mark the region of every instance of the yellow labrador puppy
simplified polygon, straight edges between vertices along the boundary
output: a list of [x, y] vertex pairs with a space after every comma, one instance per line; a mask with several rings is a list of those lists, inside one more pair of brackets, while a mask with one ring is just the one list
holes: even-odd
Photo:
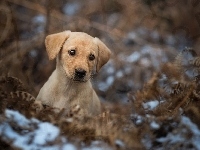
[[65, 31], [59, 33], [53, 34], [46, 37], [45, 43], [48, 56], [50, 60], [56, 59], [57, 63], [56, 68], [48, 80], [41, 89], [36, 99], [37, 101], [41, 101], [43, 105], [44, 104], [60, 109], [65, 108], [69, 109], [73, 106], [77, 105], [87, 114], [94, 115], [98, 115], [101, 111], [101, 106], [100, 101], [98, 97], [92, 87], [90, 80], [91, 76], [94, 71], [98, 72], [101, 67], [109, 60], [111, 53], [104, 43], [97, 38], [82, 32], [77, 32]]

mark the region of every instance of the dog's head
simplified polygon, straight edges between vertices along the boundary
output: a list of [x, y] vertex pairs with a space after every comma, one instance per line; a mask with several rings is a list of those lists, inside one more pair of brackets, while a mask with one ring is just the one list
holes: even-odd
[[97, 73], [103, 65], [109, 60], [111, 53], [104, 43], [97, 38], [96, 37], [94, 38], [87, 34], [82, 32], [78, 32], [64, 31], [65, 32], [55, 33], [57, 34], [52, 34], [46, 37], [45, 42], [47, 52], [50, 60], [51, 60], [57, 57], [58, 65], [59, 65], [63, 68], [65, 73], [67, 77], [75, 81], [85, 82], [85, 81], [89, 80], [94, 69], [95, 69]]

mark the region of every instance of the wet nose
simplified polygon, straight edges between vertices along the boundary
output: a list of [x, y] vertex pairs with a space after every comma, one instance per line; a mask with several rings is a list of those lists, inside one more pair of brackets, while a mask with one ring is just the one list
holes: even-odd
[[80, 69], [75, 69], [75, 76], [79, 78], [80, 79], [84, 78], [86, 75], [86, 71], [84, 69], [78, 68]]

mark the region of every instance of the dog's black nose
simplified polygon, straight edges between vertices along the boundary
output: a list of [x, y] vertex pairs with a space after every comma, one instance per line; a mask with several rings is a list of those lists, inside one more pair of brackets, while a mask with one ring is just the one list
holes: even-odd
[[75, 77], [81, 79], [85, 77], [86, 73], [87, 72], [83, 69], [75, 69]]

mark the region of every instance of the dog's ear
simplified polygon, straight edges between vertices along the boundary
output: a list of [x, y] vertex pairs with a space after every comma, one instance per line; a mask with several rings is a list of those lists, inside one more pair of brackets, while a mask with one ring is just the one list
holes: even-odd
[[69, 38], [71, 31], [67, 30], [69, 31], [64, 31], [59, 33], [48, 35], [45, 40], [45, 44], [47, 53], [50, 60], [53, 60], [57, 55], [61, 49], [65, 41]]
[[109, 49], [99, 38], [95, 37], [94, 40], [95, 44], [96, 43], [98, 47], [98, 55], [96, 68], [96, 72], [98, 72], [103, 65], [107, 63], [110, 57], [111, 53], [111, 51]]

